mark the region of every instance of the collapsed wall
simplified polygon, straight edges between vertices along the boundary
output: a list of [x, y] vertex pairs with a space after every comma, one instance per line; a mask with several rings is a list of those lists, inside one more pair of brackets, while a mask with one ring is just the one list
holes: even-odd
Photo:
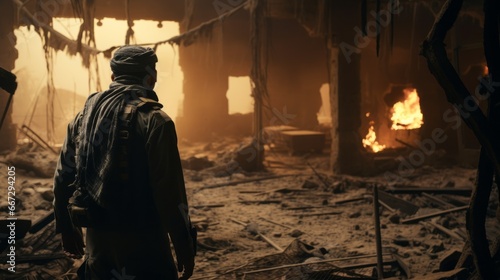
[[[12, 72], [15, 67], [15, 62], [18, 56], [18, 53], [15, 46], [14, 23], [15, 10], [12, 1], [2, 1], [0, 4], [0, 10], [4, 12], [0, 18], [0, 45], [2, 50], [0, 53], [0, 67]], [[16, 127], [12, 122], [12, 103], [7, 113], [6, 118], [0, 131], [0, 152], [3, 151], [13, 149], [16, 147]], [[0, 91], [0, 114], [3, 114], [9, 97], [9, 94], [4, 91]]]
[[[180, 64], [184, 74], [184, 99], [183, 116], [177, 119], [179, 134], [184, 137], [192, 139], [209, 139], [215, 135], [227, 133], [226, 129], [234, 119], [228, 113], [228, 101], [226, 96], [229, 76], [240, 77], [249, 76], [252, 63], [251, 50], [250, 20], [248, 11], [241, 10], [213, 28], [208, 36], [199, 38], [195, 43], [188, 46], [180, 46]], [[317, 114], [321, 105], [320, 86], [328, 81], [326, 59], [326, 48], [324, 39], [312, 38], [296, 19], [285, 19], [269, 18], [268, 32], [268, 43], [264, 48], [269, 54], [267, 69], [267, 81], [269, 96], [265, 98], [264, 125], [292, 125], [304, 129], [318, 129]], [[211, 4], [197, 1], [195, 7], [192, 11], [192, 15], [187, 15], [189, 27], [186, 20], [181, 25], [181, 33], [218, 16]], [[248, 126], [253, 126], [249, 121]]]

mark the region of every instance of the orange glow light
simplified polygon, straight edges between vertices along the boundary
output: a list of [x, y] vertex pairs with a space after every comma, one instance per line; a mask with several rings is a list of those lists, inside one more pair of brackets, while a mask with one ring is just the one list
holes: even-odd
[[423, 115], [420, 108], [420, 100], [416, 89], [412, 88], [408, 88], [404, 90], [405, 100], [396, 103], [391, 110], [392, 112], [391, 120], [393, 121], [391, 128], [393, 130], [405, 130], [416, 129], [421, 127], [423, 123]]
[[377, 137], [374, 128], [373, 124], [372, 124], [369, 129], [368, 133], [362, 141], [364, 147], [367, 148], [376, 153], [381, 151], [385, 149], [386, 147], [385, 145], [379, 144], [377, 140], [376, 139]]

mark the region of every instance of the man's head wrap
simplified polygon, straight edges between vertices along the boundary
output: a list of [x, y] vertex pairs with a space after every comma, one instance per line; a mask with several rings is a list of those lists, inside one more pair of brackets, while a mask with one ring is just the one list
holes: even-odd
[[145, 48], [140, 46], [134, 46], [128, 45], [120, 48], [115, 52], [110, 64], [112, 72], [117, 76], [124, 75], [141, 76], [145, 76], [147, 73], [156, 78], [156, 72], [155, 65], [158, 59], [153, 49], [149, 48]]

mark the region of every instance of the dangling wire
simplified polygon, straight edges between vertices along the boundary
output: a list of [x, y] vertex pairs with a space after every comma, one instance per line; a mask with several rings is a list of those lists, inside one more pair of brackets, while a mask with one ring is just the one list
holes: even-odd
[[56, 92], [54, 81], [53, 71], [54, 57], [54, 50], [49, 47], [50, 37], [49, 32], [44, 32], [44, 51], [46, 63], [47, 77], [47, 86], [46, 121], [46, 131], [47, 139], [49, 143], [54, 142], [55, 126], [54, 103], [54, 99]]
[[368, 7], [367, 6], [367, 1], [369, 0], [362, 0], [361, 3], [361, 27], [363, 36], [366, 36], [367, 34], [367, 29], [366, 31], [367, 25], [367, 11]]
[[376, 0], [376, 30], [377, 34], [376, 41], [376, 53], [377, 57], [379, 56], [380, 48], [380, 35], [381, 31], [380, 24], [380, 12], [381, 0]]
[[407, 83], [411, 82], [410, 81], [410, 72], [412, 67], [413, 57], [413, 53], [415, 37], [415, 28], [417, 20], [417, 2], [415, 2], [413, 6], [413, 12], [412, 27], [411, 31], [410, 48], [410, 54], [411, 54], [409, 58], [406, 75]]
[[134, 34], [134, 30], [132, 28], [134, 25], [134, 23], [130, 15], [130, 0], [125, 0], [126, 12], [127, 21], [128, 27], [125, 40], [125, 45], [130, 45], [130, 42], [131, 40], [135, 42]]
[[[391, 25], [390, 30], [390, 53], [392, 54], [394, 46], [394, 39], [395, 33], [394, 35], [395, 29], [395, 20], [397, 15], [395, 14], [393, 14], [391, 19], [390, 22]], [[397, 3], [393, 0], [388, 0], [390, 1], [391, 9], [395, 8], [392, 6], [396, 4]]]

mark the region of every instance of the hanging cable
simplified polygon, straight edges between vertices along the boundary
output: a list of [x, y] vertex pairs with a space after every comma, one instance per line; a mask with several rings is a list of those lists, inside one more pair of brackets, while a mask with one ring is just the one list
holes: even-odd
[[135, 42], [133, 26], [134, 26], [134, 23], [130, 15], [130, 0], [125, 0], [126, 13], [127, 23], [128, 27], [125, 40], [125, 45], [130, 45], [131, 40]]
[[409, 83], [410, 81], [410, 74], [412, 66], [413, 59], [413, 55], [415, 36], [415, 27], [417, 20], [417, 2], [415, 2], [413, 6], [413, 11], [412, 26], [411, 31], [410, 48], [410, 52], [409, 61], [407, 65], [406, 76], [406, 82]]

